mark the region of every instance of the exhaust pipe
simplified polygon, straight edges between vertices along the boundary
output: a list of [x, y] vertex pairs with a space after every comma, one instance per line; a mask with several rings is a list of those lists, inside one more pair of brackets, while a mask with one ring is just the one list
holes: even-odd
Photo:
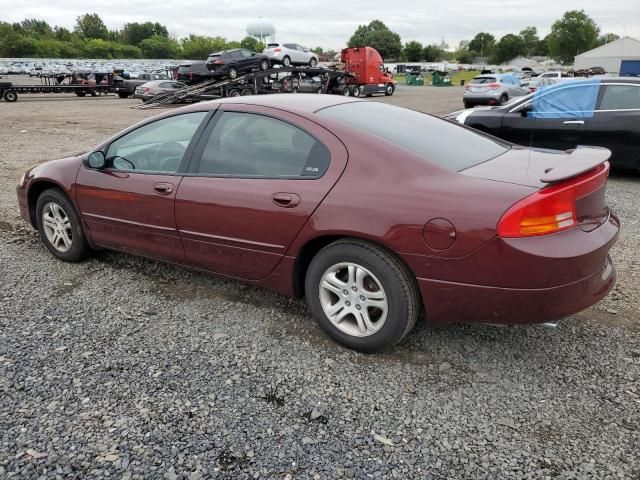
[[540, 325], [547, 329], [552, 330], [554, 330], [557, 326], [559, 324], [560, 320], [557, 320], [553, 321], [547, 322], [540, 324]]

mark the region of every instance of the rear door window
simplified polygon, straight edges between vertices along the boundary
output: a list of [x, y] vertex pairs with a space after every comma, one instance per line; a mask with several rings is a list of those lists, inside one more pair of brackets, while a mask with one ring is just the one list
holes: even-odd
[[330, 162], [329, 150], [305, 131], [291, 124], [275, 118], [259, 114], [236, 112], [222, 112], [217, 119], [214, 127], [210, 132], [197, 162], [192, 162], [191, 173], [219, 176], [227, 176], [245, 178], [320, 178], [326, 171]]
[[600, 105], [599, 110], [610, 110], [633, 109], [640, 109], [640, 85], [606, 85]]
[[482, 135], [460, 125], [419, 112], [386, 104], [375, 102], [352, 102], [331, 106], [318, 111], [319, 115], [329, 117], [372, 134], [405, 149], [412, 151], [425, 159], [450, 170], [459, 171], [499, 156], [511, 148], [508, 143]]

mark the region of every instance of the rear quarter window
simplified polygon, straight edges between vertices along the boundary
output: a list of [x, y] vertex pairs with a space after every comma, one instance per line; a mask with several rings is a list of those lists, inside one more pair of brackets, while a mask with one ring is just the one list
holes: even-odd
[[475, 132], [460, 125], [419, 112], [383, 103], [365, 101], [345, 103], [318, 110], [319, 115], [331, 118], [372, 134], [394, 144], [409, 150], [429, 161], [452, 171], [460, 171], [501, 155], [510, 149], [510, 145], [497, 139], [493, 139]]

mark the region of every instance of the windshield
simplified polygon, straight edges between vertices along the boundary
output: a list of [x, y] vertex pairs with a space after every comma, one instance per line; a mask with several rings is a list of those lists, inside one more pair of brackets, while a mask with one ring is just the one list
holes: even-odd
[[385, 140], [407, 149], [440, 166], [455, 171], [460, 171], [499, 156], [509, 150], [509, 144], [480, 134], [454, 123], [416, 111], [377, 102], [352, 102], [331, 106], [318, 111], [319, 115], [335, 119], [348, 125], [368, 132]]

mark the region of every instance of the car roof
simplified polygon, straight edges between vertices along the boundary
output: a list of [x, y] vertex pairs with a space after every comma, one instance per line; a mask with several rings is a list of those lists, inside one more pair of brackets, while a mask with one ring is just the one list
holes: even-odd
[[340, 95], [318, 94], [314, 95], [310, 94], [302, 94], [298, 95], [288, 94], [274, 94], [272, 95], [261, 95], [234, 97], [213, 100], [207, 103], [212, 105], [219, 104], [243, 104], [278, 108], [289, 111], [295, 112], [314, 113], [321, 109], [336, 105], [347, 103], [365, 101]]

